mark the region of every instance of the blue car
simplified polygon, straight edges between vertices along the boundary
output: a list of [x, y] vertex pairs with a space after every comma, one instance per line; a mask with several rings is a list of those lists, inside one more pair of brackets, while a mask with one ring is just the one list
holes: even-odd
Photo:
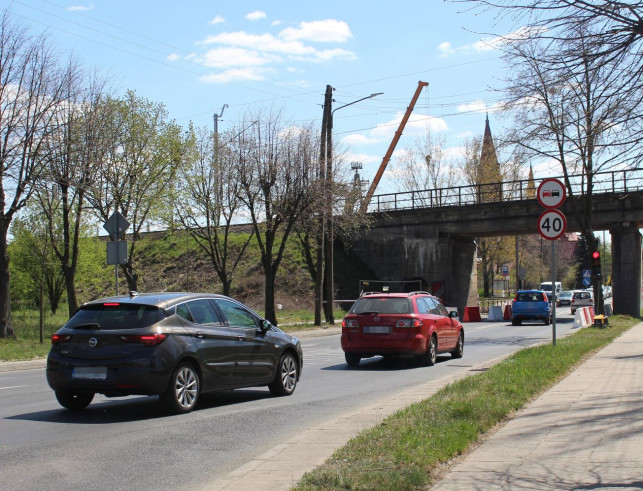
[[552, 313], [547, 295], [544, 291], [538, 290], [523, 290], [518, 291], [512, 302], [512, 325], [520, 325], [523, 320], [542, 320], [546, 325], [550, 325]]

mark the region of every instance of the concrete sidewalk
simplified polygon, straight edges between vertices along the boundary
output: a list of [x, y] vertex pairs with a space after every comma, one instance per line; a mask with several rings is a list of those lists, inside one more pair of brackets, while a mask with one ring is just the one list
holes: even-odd
[[451, 468], [446, 476], [430, 489], [437, 490], [465, 489], [469, 490], [562, 489], [643, 489], [643, 323], [637, 325], [593, 356], [496, 431], [472, 452]]

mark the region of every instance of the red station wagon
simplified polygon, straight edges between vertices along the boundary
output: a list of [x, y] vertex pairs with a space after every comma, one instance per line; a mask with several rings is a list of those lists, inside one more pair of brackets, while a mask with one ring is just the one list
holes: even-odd
[[364, 293], [354, 304], [342, 322], [341, 346], [345, 354], [346, 363], [352, 367], [357, 366], [361, 359], [376, 356], [412, 355], [425, 365], [435, 365], [437, 353], [450, 353], [453, 358], [463, 357], [464, 335], [463, 325], [457, 320], [457, 312], [449, 312], [439, 299], [426, 292], [412, 292], [410, 293]]

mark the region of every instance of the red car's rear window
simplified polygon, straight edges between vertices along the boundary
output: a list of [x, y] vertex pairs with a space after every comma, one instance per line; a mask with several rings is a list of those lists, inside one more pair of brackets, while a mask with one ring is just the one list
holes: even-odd
[[373, 298], [361, 298], [357, 300], [351, 309], [349, 313], [359, 314], [368, 313], [391, 314], [403, 314], [412, 313], [412, 306], [409, 298], [384, 297], [375, 297]]

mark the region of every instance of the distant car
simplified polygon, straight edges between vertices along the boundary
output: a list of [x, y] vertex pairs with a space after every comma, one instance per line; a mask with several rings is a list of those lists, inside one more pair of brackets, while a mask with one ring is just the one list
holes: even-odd
[[356, 301], [342, 322], [341, 346], [345, 354], [346, 363], [352, 367], [359, 365], [361, 359], [381, 355], [386, 357], [401, 355], [413, 356], [423, 364], [430, 366], [435, 365], [437, 353], [450, 353], [453, 358], [463, 357], [464, 341], [464, 328], [457, 318], [457, 311], [449, 312], [439, 299], [425, 292], [412, 292], [410, 293], [366, 293]]
[[570, 305], [573, 293], [573, 291], [563, 291], [556, 295], [556, 305], [559, 306]]
[[517, 292], [512, 302], [512, 325], [520, 325], [525, 320], [539, 320], [544, 321], [545, 325], [549, 325], [551, 321], [551, 309], [546, 292], [539, 290], [522, 290]]
[[162, 403], [173, 413], [191, 412], [202, 393], [252, 386], [267, 386], [273, 394], [281, 396], [293, 394], [302, 370], [302, 349], [298, 339], [283, 332], [242, 304], [226, 296], [202, 293], [163, 293], [137, 294], [95, 300], [83, 305], [60, 330], [53, 334], [46, 369], [47, 379], [61, 406], [73, 410], [83, 409], [89, 405], [97, 392], [109, 397], [132, 395], [159, 395]]
[[588, 290], [578, 290], [573, 292], [573, 296], [570, 304], [571, 314], [575, 314], [576, 310], [581, 307], [594, 306], [593, 292]]

